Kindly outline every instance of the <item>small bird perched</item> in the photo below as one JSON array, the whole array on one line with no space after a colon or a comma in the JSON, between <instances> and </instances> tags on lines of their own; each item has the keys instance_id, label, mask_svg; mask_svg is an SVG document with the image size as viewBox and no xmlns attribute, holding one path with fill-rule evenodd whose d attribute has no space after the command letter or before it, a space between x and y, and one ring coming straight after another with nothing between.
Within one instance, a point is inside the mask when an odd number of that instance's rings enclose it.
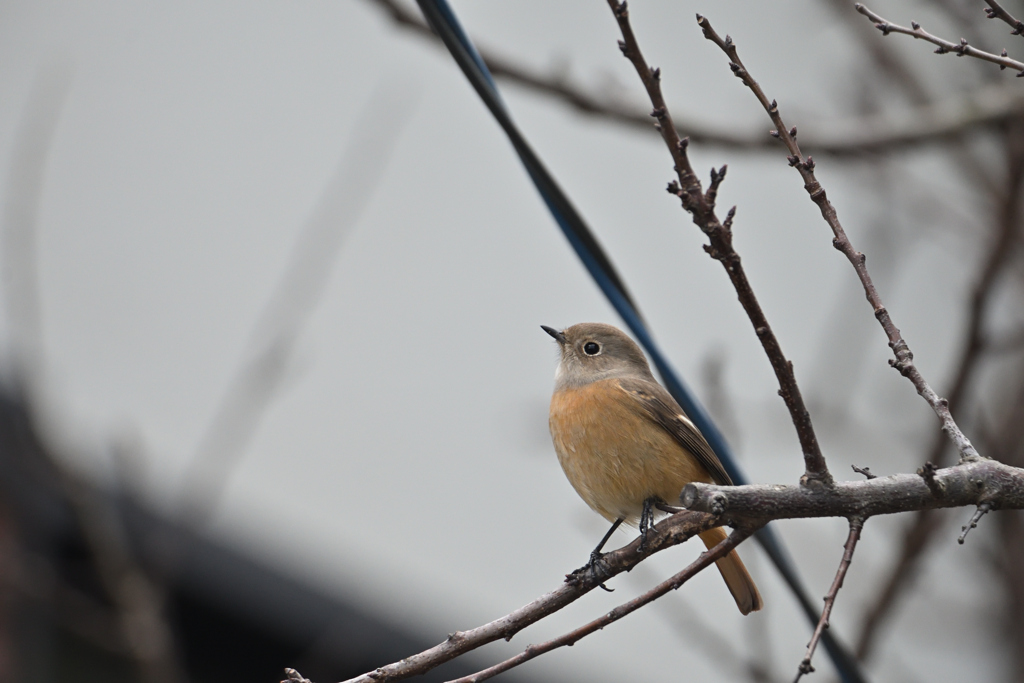
<instances>
[{"instance_id":1,"label":"small bird perched","mask_svg":"<svg viewBox=\"0 0 1024 683\"><path fill-rule=\"evenodd\" d=\"M581 323L559 331L546 326L541 327L558 342L561 352L549 414L549 426L558 459L570 483L589 506L614 524L591 555L591 563L596 562L605 543L621 522L639 526L642 538L653 525L655 505L677 500L684 486L693 481L732 486L732 481L706 440L668 392L656 381L639 346L617 327L598 323ZM762 609L762 598L735 549L716 563L742 614ZM720 526L699 534L709 550L728 536Z\"/></svg>"}]
</instances>

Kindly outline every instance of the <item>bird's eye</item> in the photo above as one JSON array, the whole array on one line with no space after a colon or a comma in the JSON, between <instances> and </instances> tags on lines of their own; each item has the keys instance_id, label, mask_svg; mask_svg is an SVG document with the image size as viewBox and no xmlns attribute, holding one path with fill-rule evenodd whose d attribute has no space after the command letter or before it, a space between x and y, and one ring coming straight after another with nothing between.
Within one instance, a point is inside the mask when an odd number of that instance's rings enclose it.
<instances>
[{"instance_id":1,"label":"bird's eye","mask_svg":"<svg viewBox=\"0 0 1024 683\"><path fill-rule=\"evenodd\" d=\"M591 341L584 344L583 349L586 354L590 356L596 355L600 352L601 348L599 344L595 342Z\"/></svg>"}]
</instances>

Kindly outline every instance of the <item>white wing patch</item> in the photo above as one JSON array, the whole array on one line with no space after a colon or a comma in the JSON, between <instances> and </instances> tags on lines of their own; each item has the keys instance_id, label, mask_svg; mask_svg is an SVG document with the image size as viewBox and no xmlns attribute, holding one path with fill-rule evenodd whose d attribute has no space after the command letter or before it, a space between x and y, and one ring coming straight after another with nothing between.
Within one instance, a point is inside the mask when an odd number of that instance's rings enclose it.
<instances>
[{"instance_id":1,"label":"white wing patch","mask_svg":"<svg viewBox=\"0 0 1024 683\"><path fill-rule=\"evenodd\" d=\"M674 417L691 428L695 431L699 431L691 420L686 416L682 414L678 414Z\"/></svg>"}]
</instances>

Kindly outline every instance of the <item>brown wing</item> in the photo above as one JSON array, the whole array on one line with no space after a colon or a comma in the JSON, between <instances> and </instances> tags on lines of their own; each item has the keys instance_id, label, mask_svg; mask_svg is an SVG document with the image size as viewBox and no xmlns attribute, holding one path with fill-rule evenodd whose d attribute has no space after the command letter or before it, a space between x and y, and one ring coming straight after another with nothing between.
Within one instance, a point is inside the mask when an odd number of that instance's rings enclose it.
<instances>
[{"instance_id":1,"label":"brown wing","mask_svg":"<svg viewBox=\"0 0 1024 683\"><path fill-rule=\"evenodd\" d=\"M617 381L621 389L640 405L648 416L668 432L678 443L689 451L708 472L716 484L729 485L734 484L710 446L697 428L689 419L675 400L659 383L637 378L624 378Z\"/></svg>"}]
</instances>

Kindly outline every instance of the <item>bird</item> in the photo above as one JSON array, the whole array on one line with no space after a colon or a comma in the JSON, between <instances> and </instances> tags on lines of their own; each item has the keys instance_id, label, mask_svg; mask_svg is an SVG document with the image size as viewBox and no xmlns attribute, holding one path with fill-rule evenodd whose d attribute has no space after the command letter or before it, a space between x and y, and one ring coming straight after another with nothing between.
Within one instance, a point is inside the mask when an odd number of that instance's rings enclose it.
<instances>
[{"instance_id":1,"label":"bird","mask_svg":"<svg viewBox=\"0 0 1024 683\"><path fill-rule=\"evenodd\" d=\"M601 549L621 523L640 527L642 543L653 524L656 506L676 501L686 483L699 482L733 485L730 478L707 441L671 395L657 382L641 349L626 333L611 325L600 323L581 323L559 330L543 325L542 329L557 341L561 353L549 413L549 428L558 460L571 485L588 506L613 524L591 555L589 567L601 559ZM742 615L762 609L763 602L755 583L735 550L715 562ZM716 527L698 534L709 550L728 536L723 528Z\"/></svg>"}]
</instances>

